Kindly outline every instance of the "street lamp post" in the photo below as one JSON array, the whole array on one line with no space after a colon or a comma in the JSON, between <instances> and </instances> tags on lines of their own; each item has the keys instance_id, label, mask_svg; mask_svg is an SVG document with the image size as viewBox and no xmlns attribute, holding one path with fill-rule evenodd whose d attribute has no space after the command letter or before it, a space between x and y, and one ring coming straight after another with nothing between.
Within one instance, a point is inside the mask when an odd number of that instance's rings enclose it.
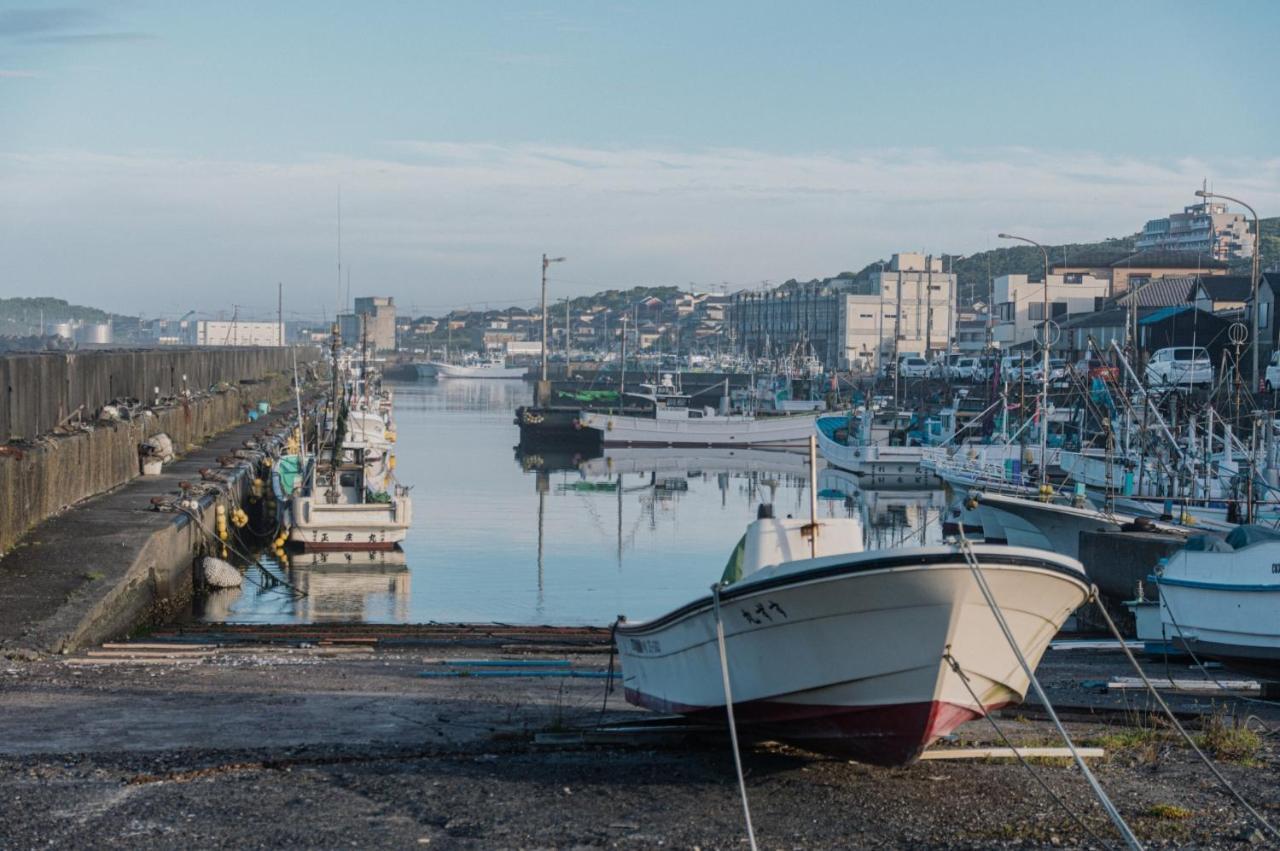
<instances>
[{"instance_id":1,"label":"street lamp post","mask_svg":"<svg viewBox=\"0 0 1280 851\"><path fill-rule=\"evenodd\" d=\"M1019 241L1034 245L1041 250L1044 260L1043 295L1042 340L1043 355L1042 360L1042 381L1040 407L1041 454L1039 463L1040 471L1040 484L1042 496L1047 486L1047 450L1048 410L1047 403L1049 379L1049 349L1050 345L1049 332L1049 263L1047 251L1043 245L1031 239L1001 232L997 238Z\"/></svg>"},{"instance_id":2,"label":"street lamp post","mask_svg":"<svg viewBox=\"0 0 1280 851\"><path fill-rule=\"evenodd\" d=\"M550 258L544 253L542 257L541 290L541 367L538 394L540 401L544 403L549 396L548 377L548 355L547 334L548 330L547 279L547 271L550 264L565 261L565 257Z\"/></svg>"},{"instance_id":3,"label":"street lamp post","mask_svg":"<svg viewBox=\"0 0 1280 851\"><path fill-rule=\"evenodd\" d=\"M1256 391L1258 387L1259 377L1259 331L1260 245L1260 230L1258 214L1250 205L1236 198L1205 190L1196 190L1195 195L1206 200L1216 198L1237 204L1248 210L1253 215L1254 231L1254 248L1251 267L1251 293L1253 306L1251 325L1252 371L1251 380Z\"/></svg>"}]
</instances>

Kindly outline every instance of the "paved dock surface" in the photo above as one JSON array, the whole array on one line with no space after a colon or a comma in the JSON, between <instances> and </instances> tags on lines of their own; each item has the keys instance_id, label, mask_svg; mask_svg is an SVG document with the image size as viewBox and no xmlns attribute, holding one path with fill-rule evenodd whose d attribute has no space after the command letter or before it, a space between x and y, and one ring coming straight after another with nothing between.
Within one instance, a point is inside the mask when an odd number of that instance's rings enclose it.
<instances>
[{"instance_id":1,"label":"paved dock surface","mask_svg":"<svg viewBox=\"0 0 1280 851\"><path fill-rule=\"evenodd\" d=\"M212 627L59 658L0 660L0 848L96 845L109 848L268 847L594 848L745 848L733 762L723 735L579 737L597 723L649 719L613 696L602 716L603 679L549 676L546 667L530 666L522 677L439 676L468 670L467 660L557 661L588 675L609 665L602 633L470 628L220 629ZM1017 764L1000 761L929 762L891 771L757 741L743 754L755 824L762 848L906 848L1101 847L1054 805ZM1149 847L1248 848L1253 828L1186 748L1151 731L1135 694L1104 695L1080 683L1128 672L1115 652L1051 651L1040 671L1079 743L1106 746L1109 755L1094 764L1098 777ZM1280 820L1280 757L1274 737L1262 736L1243 759L1222 762L1224 772L1274 820ZM1056 759L1035 767L1053 788L1107 844L1121 845L1075 769ZM1005 713L998 722L1022 745L1058 745L1051 727L1029 707ZM982 721L965 725L950 746L999 744ZM1263 704L1230 706L1226 708L1260 717L1251 727L1280 729L1280 711ZM1184 695L1178 711L1204 711L1210 699Z\"/></svg>"},{"instance_id":2,"label":"paved dock surface","mask_svg":"<svg viewBox=\"0 0 1280 851\"><path fill-rule=\"evenodd\" d=\"M180 482L201 483L201 468L220 469L218 459L235 451L263 430L263 421L232 428L165 467L161 475L135 478L123 486L73 505L29 531L17 547L0 559L0 653L58 651L67 641L74 641L86 618L108 598L147 549L154 534L185 519L179 514L153 511L151 497L180 494ZM163 589L161 596L189 597L190 589ZM121 604L136 602L140 596L151 597L156 591L147 587L145 595L124 596Z\"/></svg>"}]
</instances>

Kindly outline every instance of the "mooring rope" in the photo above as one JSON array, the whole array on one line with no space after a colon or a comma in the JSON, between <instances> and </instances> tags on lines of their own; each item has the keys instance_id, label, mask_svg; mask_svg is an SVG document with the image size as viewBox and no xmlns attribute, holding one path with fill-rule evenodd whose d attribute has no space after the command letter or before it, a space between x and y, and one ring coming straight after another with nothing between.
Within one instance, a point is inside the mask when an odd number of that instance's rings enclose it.
<instances>
[{"instance_id":1,"label":"mooring rope","mask_svg":"<svg viewBox=\"0 0 1280 851\"><path fill-rule=\"evenodd\" d=\"M960 548L982 594L1029 682L1070 751L1075 762L1080 769L1100 803L1130 848L1141 851L1143 846L1103 789L1096 777L1083 760L1027 661L987 583L970 543L964 535L962 526L959 536Z\"/></svg>"},{"instance_id":2,"label":"mooring rope","mask_svg":"<svg viewBox=\"0 0 1280 851\"><path fill-rule=\"evenodd\" d=\"M1102 612L1107 625L1113 636L1117 638L1126 657L1143 682L1146 688L1155 699L1174 727L1198 757L1208 768L1221 785L1225 788L1256 822L1264 828L1275 839L1280 840L1280 834L1258 810L1254 808L1228 780L1213 762L1197 745L1178 720L1136 660L1104 606L1099 605L1098 609ZM1092 589L1092 595L1096 598L1098 593L1095 585Z\"/></svg>"},{"instance_id":3,"label":"mooring rope","mask_svg":"<svg viewBox=\"0 0 1280 851\"><path fill-rule=\"evenodd\" d=\"M749 843L751 851L757 851L757 845L754 833L741 759L732 699L725 636L720 607L720 583L711 586L723 687L731 741Z\"/></svg>"},{"instance_id":4,"label":"mooring rope","mask_svg":"<svg viewBox=\"0 0 1280 851\"><path fill-rule=\"evenodd\" d=\"M1055 793L1043 778L1026 759L991 715L984 708L983 715L1004 743L1011 751L1019 762L1057 805L1092 839L1106 849L1111 849L1110 845L1093 831L1065 801ZM983 704L972 687L967 676L953 656L948 652L943 654L943 658L956 674L977 706L983 707Z\"/></svg>"}]
</instances>

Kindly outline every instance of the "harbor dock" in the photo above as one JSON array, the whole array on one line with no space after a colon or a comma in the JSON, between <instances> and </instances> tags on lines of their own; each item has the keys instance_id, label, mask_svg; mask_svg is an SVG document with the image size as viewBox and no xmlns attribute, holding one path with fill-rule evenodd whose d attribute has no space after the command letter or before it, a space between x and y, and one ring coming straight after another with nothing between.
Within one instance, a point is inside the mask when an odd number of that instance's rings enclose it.
<instances>
[{"instance_id":1,"label":"harbor dock","mask_svg":"<svg viewBox=\"0 0 1280 851\"><path fill-rule=\"evenodd\" d=\"M608 630L353 625L166 628L129 642L61 657L0 661L0 785L13 806L0 826L0 844L16 847L73 842L90 831L101 846L338 846L359 835L361 844L440 848L729 848L744 842L730 747L723 733L675 729L626 705L617 689L605 702L606 678L551 676L562 668L603 675L609 668ZM1016 761L1006 759L930 760L888 771L762 741L743 743L747 785L761 847L1072 848L1100 847L1035 785ZM1190 751L1172 740L1131 692L1105 692L1092 683L1129 672L1116 650L1051 650L1041 665L1042 679L1077 743L1106 753L1090 763L1148 847L1246 847L1259 841L1247 820L1210 784ZM1233 755L1218 760L1227 777L1270 815L1280 809L1275 779L1280 753L1265 734L1240 742L1214 725L1231 715L1257 715L1253 730L1280 725L1277 710L1214 695L1171 695L1175 709L1198 737ZM1105 818L1078 773L1063 760L1046 760L1033 767L1091 831L1112 841ZM1057 743L1039 707L1031 702L998 713L996 720L1018 746ZM1003 745L986 721L977 721L934 749L954 751Z\"/></svg>"}]
</instances>

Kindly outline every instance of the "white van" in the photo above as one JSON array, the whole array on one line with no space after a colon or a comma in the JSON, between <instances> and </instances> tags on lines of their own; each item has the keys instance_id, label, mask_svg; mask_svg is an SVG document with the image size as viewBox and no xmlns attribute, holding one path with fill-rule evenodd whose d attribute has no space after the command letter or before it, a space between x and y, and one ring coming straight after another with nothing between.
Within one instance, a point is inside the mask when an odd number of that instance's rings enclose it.
<instances>
[{"instance_id":1,"label":"white van","mask_svg":"<svg viewBox=\"0 0 1280 851\"><path fill-rule=\"evenodd\" d=\"M1145 370L1147 383L1155 387L1182 386L1213 383L1214 373L1210 356L1204 347L1170 347L1161 349L1154 353L1148 362Z\"/></svg>"}]
</instances>

